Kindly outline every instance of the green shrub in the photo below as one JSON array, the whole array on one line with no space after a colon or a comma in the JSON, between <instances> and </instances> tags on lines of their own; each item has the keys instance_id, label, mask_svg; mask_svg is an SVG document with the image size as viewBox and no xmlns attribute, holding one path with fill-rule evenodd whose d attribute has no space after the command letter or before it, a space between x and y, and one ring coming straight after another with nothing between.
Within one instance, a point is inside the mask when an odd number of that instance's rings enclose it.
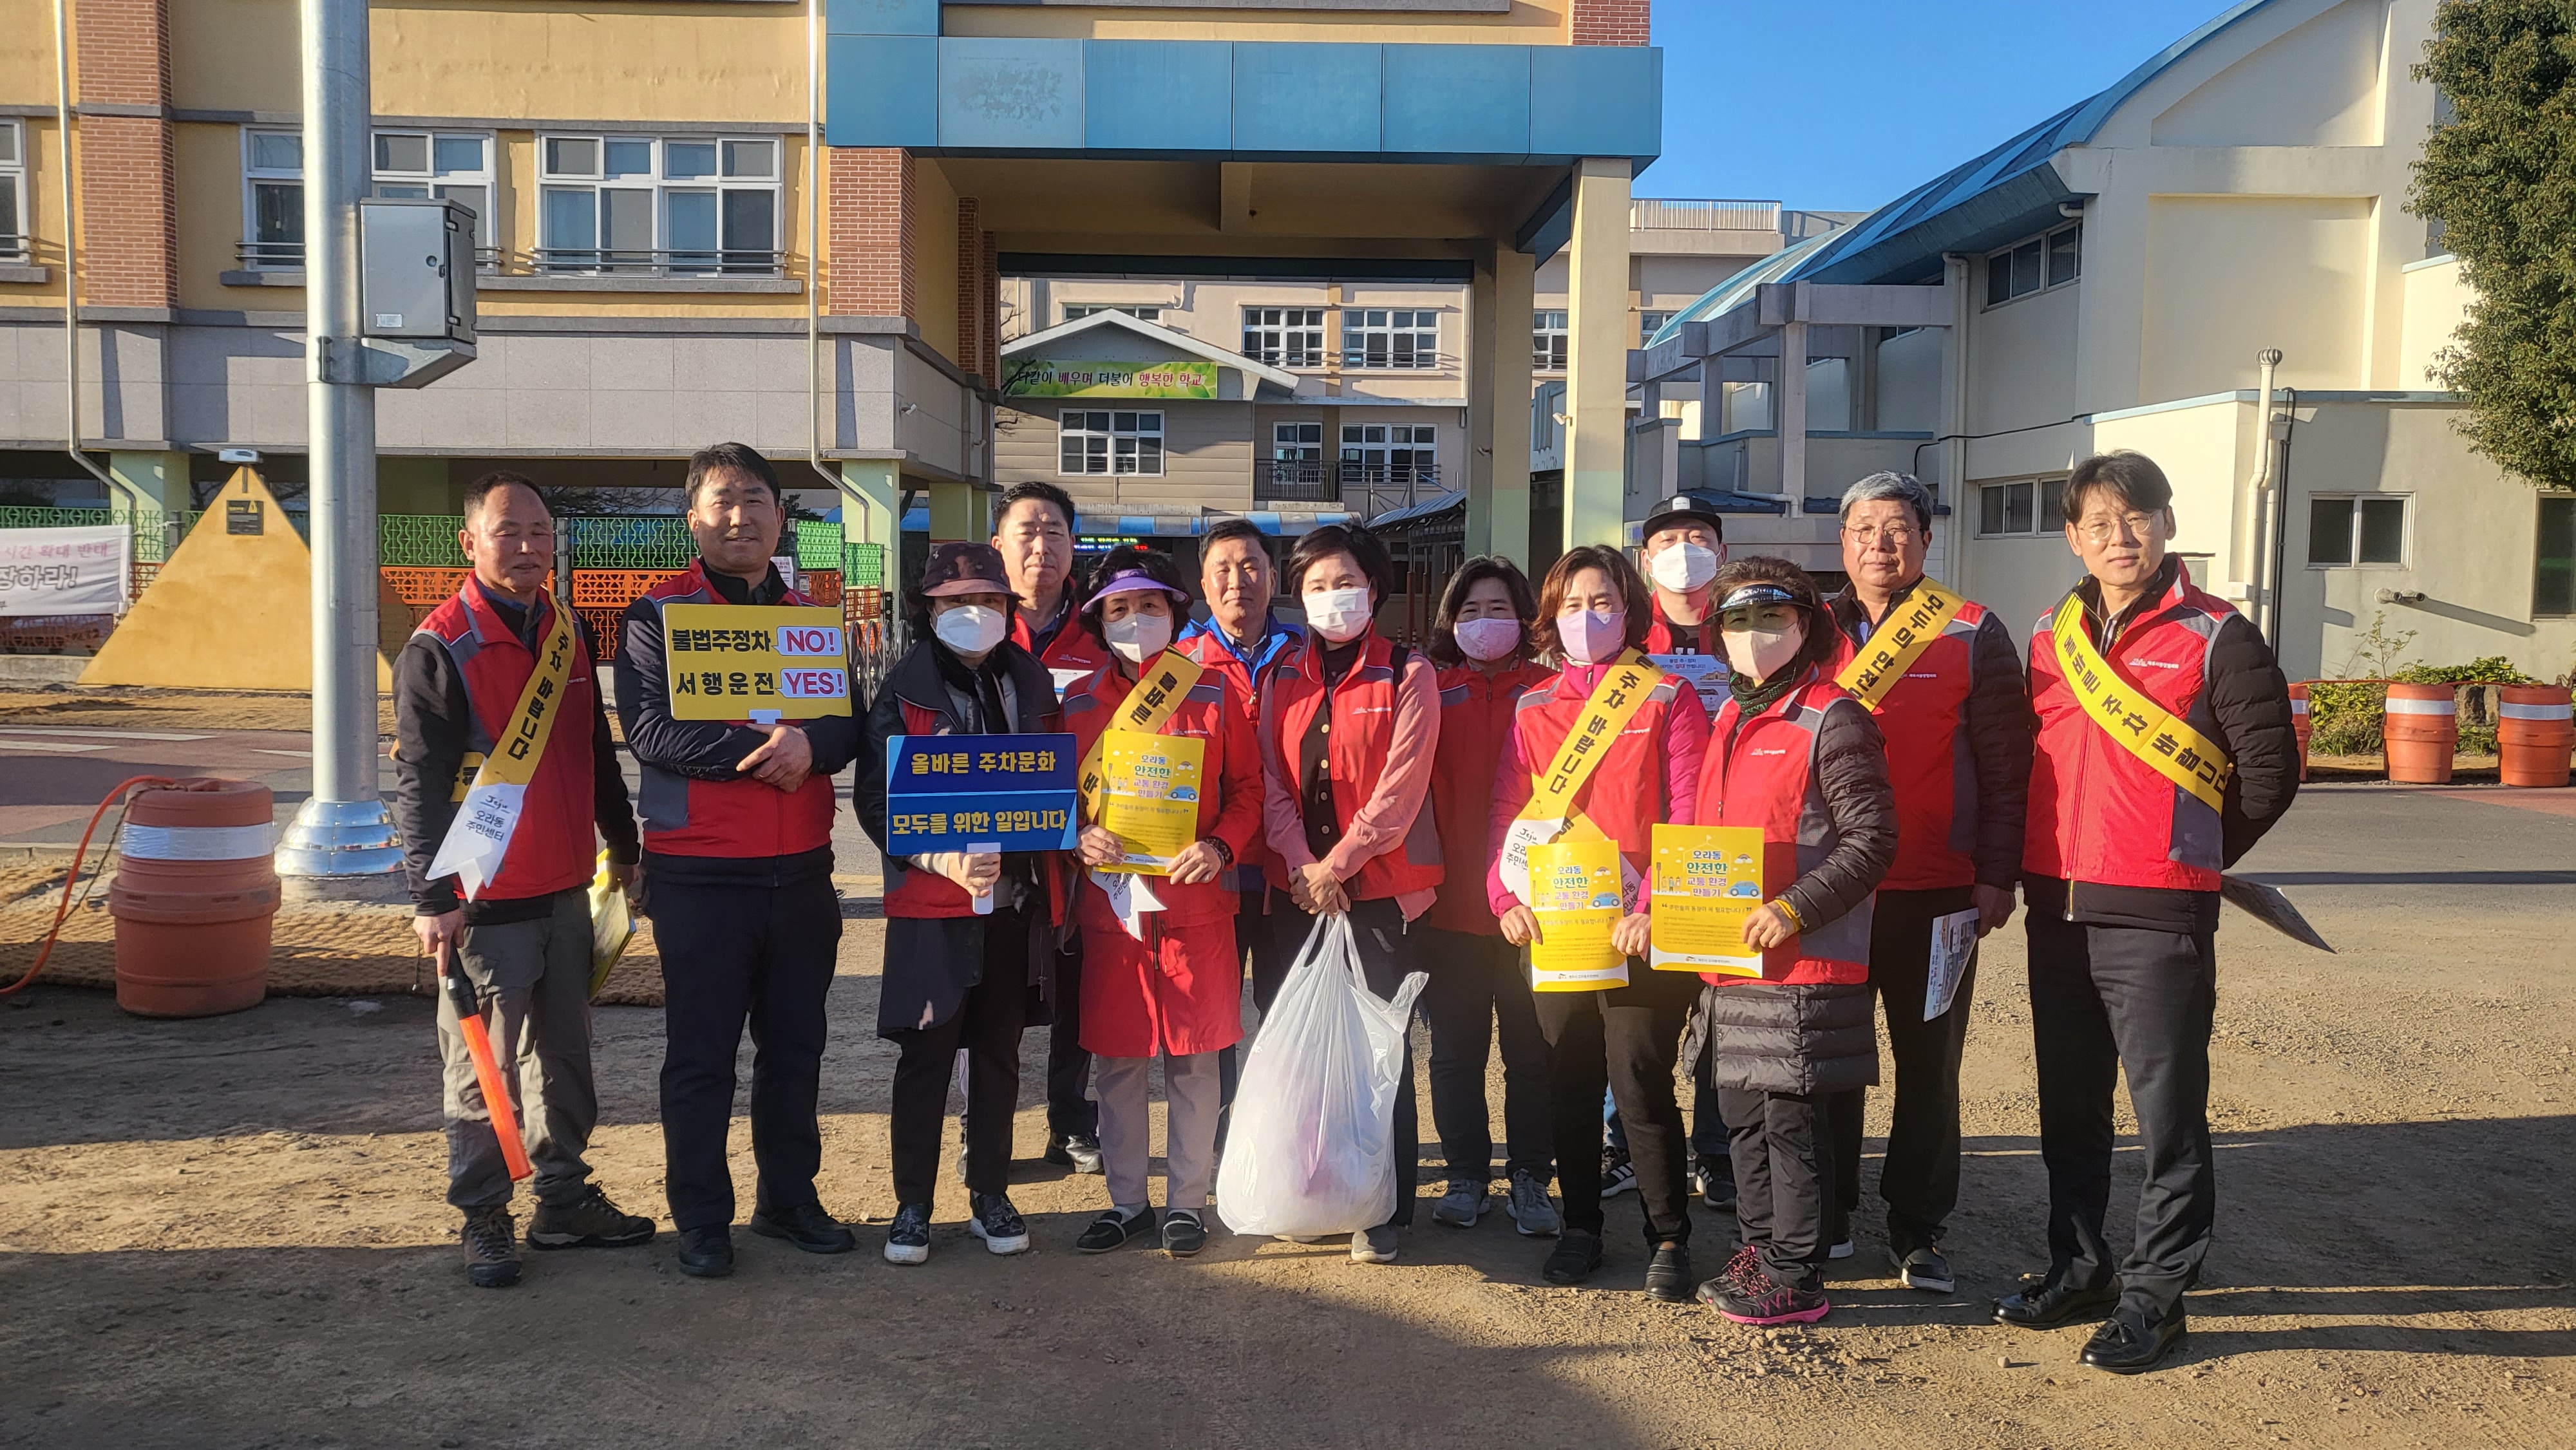
<instances>
[{"instance_id":1,"label":"green shrub","mask_svg":"<svg viewBox=\"0 0 2576 1450\"><path fill-rule=\"evenodd\" d=\"M2318 682L2309 686L2310 751L2312 755L2358 755L2376 753L2384 748L2382 729L2386 693L2384 685L2370 682Z\"/></svg>"}]
</instances>

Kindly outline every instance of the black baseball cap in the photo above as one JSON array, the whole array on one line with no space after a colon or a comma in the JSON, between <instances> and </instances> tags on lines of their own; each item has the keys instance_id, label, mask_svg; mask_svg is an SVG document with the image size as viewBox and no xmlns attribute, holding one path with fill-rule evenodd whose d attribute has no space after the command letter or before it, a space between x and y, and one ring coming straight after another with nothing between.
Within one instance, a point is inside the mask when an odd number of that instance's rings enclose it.
<instances>
[{"instance_id":1,"label":"black baseball cap","mask_svg":"<svg viewBox=\"0 0 2576 1450\"><path fill-rule=\"evenodd\" d=\"M932 545L922 576L921 592L924 597L942 597L972 594L998 593L1007 596L1012 594L1001 555L989 544L967 541L945 541Z\"/></svg>"},{"instance_id":2,"label":"black baseball cap","mask_svg":"<svg viewBox=\"0 0 2576 1450\"><path fill-rule=\"evenodd\" d=\"M1650 539L1661 528L1681 519L1688 519L1706 523L1716 531L1720 540L1724 539L1724 517L1710 504L1688 493L1678 493L1656 504L1641 527L1640 539Z\"/></svg>"}]
</instances>

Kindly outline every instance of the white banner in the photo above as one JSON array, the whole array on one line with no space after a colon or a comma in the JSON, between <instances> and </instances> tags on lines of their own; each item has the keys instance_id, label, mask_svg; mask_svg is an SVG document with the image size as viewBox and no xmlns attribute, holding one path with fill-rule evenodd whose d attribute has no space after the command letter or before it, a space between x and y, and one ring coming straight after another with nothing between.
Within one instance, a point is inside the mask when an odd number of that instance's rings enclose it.
<instances>
[{"instance_id":1,"label":"white banner","mask_svg":"<svg viewBox=\"0 0 2576 1450\"><path fill-rule=\"evenodd\" d=\"M123 613L130 559L131 531L125 524L100 527L0 529L0 616L114 615Z\"/></svg>"}]
</instances>

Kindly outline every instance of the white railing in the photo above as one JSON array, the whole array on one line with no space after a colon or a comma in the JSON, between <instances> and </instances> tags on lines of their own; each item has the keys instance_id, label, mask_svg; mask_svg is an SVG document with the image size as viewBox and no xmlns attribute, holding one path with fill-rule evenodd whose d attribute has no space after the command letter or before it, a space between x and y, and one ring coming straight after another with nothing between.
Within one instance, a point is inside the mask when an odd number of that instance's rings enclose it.
<instances>
[{"instance_id":1,"label":"white railing","mask_svg":"<svg viewBox=\"0 0 2576 1450\"><path fill-rule=\"evenodd\" d=\"M1684 230L1703 231L1726 230L1777 231L1782 208L1778 201L1632 199L1632 230Z\"/></svg>"}]
</instances>

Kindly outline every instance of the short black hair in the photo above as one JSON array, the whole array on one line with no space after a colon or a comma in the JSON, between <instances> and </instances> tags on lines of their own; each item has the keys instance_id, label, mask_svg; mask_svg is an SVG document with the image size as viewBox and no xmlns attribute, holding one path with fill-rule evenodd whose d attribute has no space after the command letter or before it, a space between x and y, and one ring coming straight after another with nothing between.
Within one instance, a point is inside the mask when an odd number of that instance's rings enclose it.
<instances>
[{"instance_id":1,"label":"short black hair","mask_svg":"<svg viewBox=\"0 0 2576 1450\"><path fill-rule=\"evenodd\" d=\"M2086 457L2075 466L2061 494L2061 514L2070 525L2082 516L2090 494L2098 490L2107 490L2129 508L2144 513L2159 513L2172 505L2172 488L2165 474L2151 458L2133 450L2118 450Z\"/></svg>"},{"instance_id":2,"label":"short black hair","mask_svg":"<svg viewBox=\"0 0 2576 1450\"><path fill-rule=\"evenodd\" d=\"M1301 536L1292 550L1283 571L1285 591L1292 596L1301 594L1304 574L1316 563L1335 554L1348 554L1369 581L1381 606L1395 595L1394 568L1386 547L1372 532L1360 526L1326 525Z\"/></svg>"},{"instance_id":3,"label":"short black hair","mask_svg":"<svg viewBox=\"0 0 2576 1450\"><path fill-rule=\"evenodd\" d=\"M993 531L997 536L1002 523L1018 503L1032 499L1043 501L1057 509L1069 534L1075 526L1076 508L1073 498L1063 489L1045 481L1030 480L1014 484L999 496L993 514Z\"/></svg>"},{"instance_id":4,"label":"short black hair","mask_svg":"<svg viewBox=\"0 0 2576 1450\"><path fill-rule=\"evenodd\" d=\"M1127 543L1112 549L1095 567L1090 576L1091 587L1095 589L1114 574L1128 570L1139 570L1180 597L1171 600L1175 632L1186 623L1194 594L1172 555L1141 544ZM1095 593L1084 602L1077 616L1082 627L1096 640L1106 644L1104 601Z\"/></svg>"},{"instance_id":5,"label":"short black hair","mask_svg":"<svg viewBox=\"0 0 2576 1450\"><path fill-rule=\"evenodd\" d=\"M521 474L505 470L497 470L483 474L471 482L464 491L461 508L461 515L469 521L479 513L488 497L496 491L513 486L525 488L552 514L542 492L533 481Z\"/></svg>"},{"instance_id":6,"label":"short black hair","mask_svg":"<svg viewBox=\"0 0 2576 1450\"><path fill-rule=\"evenodd\" d=\"M776 502L784 498L778 475L767 459L748 445L734 442L721 442L701 448L691 455L684 483L684 503L693 508L700 483L714 473L725 471L739 472L755 479L767 488Z\"/></svg>"},{"instance_id":7,"label":"short black hair","mask_svg":"<svg viewBox=\"0 0 2576 1450\"><path fill-rule=\"evenodd\" d=\"M1457 616L1473 586L1489 578L1501 581L1524 628L1524 648L1528 648L1528 628L1536 622L1537 604L1531 585L1517 564L1501 555L1486 555L1468 559L1450 579L1439 603L1426 652L1436 663L1455 666L1466 661L1456 643L1454 629Z\"/></svg>"},{"instance_id":8,"label":"short black hair","mask_svg":"<svg viewBox=\"0 0 2576 1450\"><path fill-rule=\"evenodd\" d=\"M1267 535L1251 520L1239 517L1228 517L1211 526L1203 537L1201 548L1202 554L1222 542L1238 539L1250 540L1268 556Z\"/></svg>"}]
</instances>

